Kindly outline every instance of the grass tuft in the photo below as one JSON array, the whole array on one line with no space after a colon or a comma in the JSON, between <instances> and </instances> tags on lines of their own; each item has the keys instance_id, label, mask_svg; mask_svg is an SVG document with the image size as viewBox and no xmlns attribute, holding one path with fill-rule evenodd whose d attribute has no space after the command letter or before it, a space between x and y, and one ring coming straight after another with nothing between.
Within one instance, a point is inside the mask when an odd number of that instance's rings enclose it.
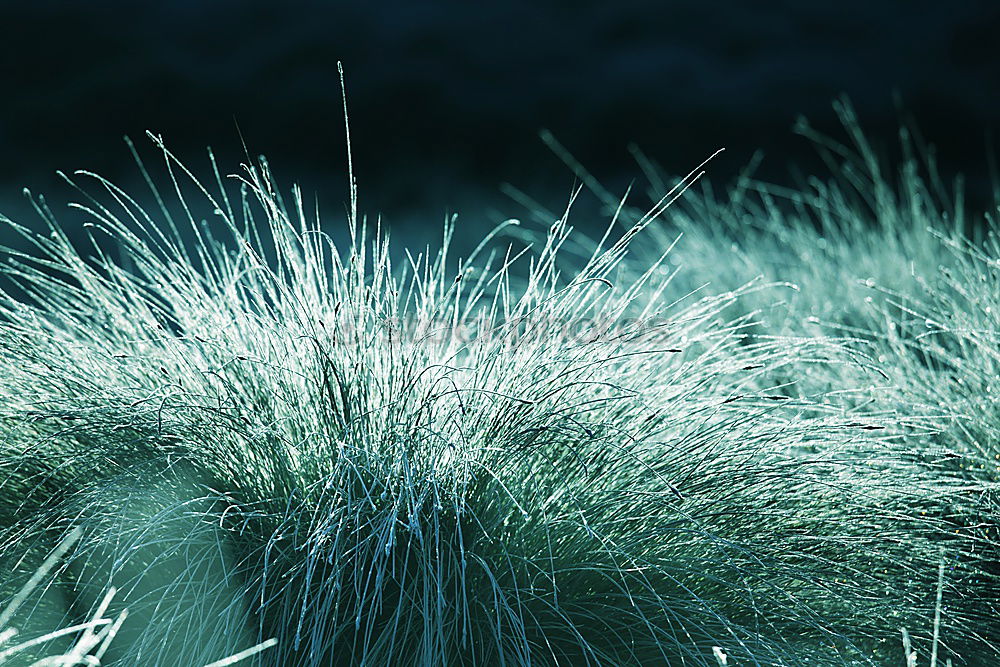
<instances>
[{"instance_id":1,"label":"grass tuft","mask_svg":"<svg viewBox=\"0 0 1000 667\"><path fill-rule=\"evenodd\" d=\"M895 291L869 311L846 296L845 276L915 261L901 205L875 175L872 203L884 220L871 226L842 192L828 188L792 200L802 210L825 215L819 228L773 207L753 208L740 189L722 205L701 197L666 217L676 222L710 213L765 225L737 252L708 233L677 243L659 221L688 180L642 214L622 203L604 240L591 245L570 230L568 208L521 251L491 235L471 257L455 261L447 254L454 223L445 226L441 251L403 255L359 216L353 187L344 242L334 242L296 188L282 196L265 161L248 166L233 183L205 187L151 134L164 160L164 190L143 166L157 210L94 174L77 173L91 244L75 247L42 200L35 200L48 232L39 235L8 221L34 248L28 254L7 249L0 309L0 538L0 599L12 600L2 621L44 641L23 649L26 663L78 650L55 627L79 628L95 641L127 607L113 641L78 654L80 664L143 665L245 664L306 665L890 664L899 660L899 627L908 645L962 665L998 658L995 469L981 469L996 446L997 413L982 409L995 381L996 281L985 280L997 248L950 240L953 270L895 311ZM867 229L879 245L870 258L857 254L854 234ZM706 254L680 272L671 265L684 248ZM933 326L914 337L911 319L922 316ZM792 281L798 286L790 303L776 307ZM948 399L932 410L934 391Z\"/></svg>"}]
</instances>

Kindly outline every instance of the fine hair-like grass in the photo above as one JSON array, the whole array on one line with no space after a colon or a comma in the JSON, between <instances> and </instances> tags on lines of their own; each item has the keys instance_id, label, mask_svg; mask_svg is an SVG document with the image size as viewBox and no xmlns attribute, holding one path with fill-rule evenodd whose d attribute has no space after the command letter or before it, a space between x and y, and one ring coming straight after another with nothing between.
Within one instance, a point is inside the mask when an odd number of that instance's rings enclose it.
<instances>
[{"instance_id":1,"label":"fine hair-like grass","mask_svg":"<svg viewBox=\"0 0 1000 667\"><path fill-rule=\"evenodd\" d=\"M236 187L203 187L157 139L171 187L153 190L160 209L147 213L130 195L95 175L81 205L95 238L87 251L73 246L42 200L37 205L50 233L37 235L7 220L34 245L27 255L9 249L4 274L20 293L0 299L0 571L0 600L14 597L71 530L80 537L57 558L52 584L34 587L5 621L28 637L129 611L101 656L101 665L203 665L273 638L273 646L247 657L245 664L292 665L692 665L739 664L887 664L899 658L899 628L906 627L914 645L971 665L996 657L995 507L983 500L993 487L942 457L958 446L913 447L914 438L930 438L890 405L843 399L855 386L828 386L830 376L875 382L877 362L843 340L782 330L762 336L752 305L781 287L740 283L693 296L679 286L663 252L646 262L628 254L662 213L666 199L572 265L568 209L522 254L491 238L455 266L446 254L453 227L447 224L441 250L397 260L384 234L370 235L351 188L347 245L336 245L296 189L285 201L264 162L247 167ZM10 655L15 665L73 651L68 636ZM938 589L948 602L929 639ZM941 555L950 565L938 588Z\"/></svg>"}]
</instances>

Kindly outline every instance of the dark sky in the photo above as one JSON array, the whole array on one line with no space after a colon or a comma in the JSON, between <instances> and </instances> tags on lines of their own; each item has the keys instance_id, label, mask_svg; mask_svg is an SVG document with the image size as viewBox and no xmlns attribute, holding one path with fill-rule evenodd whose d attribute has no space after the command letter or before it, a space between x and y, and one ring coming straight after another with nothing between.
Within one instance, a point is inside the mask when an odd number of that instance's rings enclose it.
<instances>
[{"instance_id":1,"label":"dark sky","mask_svg":"<svg viewBox=\"0 0 1000 667\"><path fill-rule=\"evenodd\" d=\"M419 233L423 224L435 234L448 209L475 217L491 207L519 211L499 193L498 184L509 181L550 202L564 202L574 178L538 140L539 128L549 128L579 159L616 188L641 175L626 148L633 141L672 173L683 173L721 146L728 151L711 166L710 177L723 184L759 149L765 150L764 176L780 180L789 160L808 163L812 151L789 130L799 113L821 128L835 131L831 100L845 92L873 137L891 147L899 121L894 92L940 152L945 171L964 170L976 184L986 178L986 144L1000 111L1000 2L848 0L834 2L710 1L496 2L387 0L364 3L174 0L159 2L0 1L0 210L21 215L20 187L59 192L53 171L88 168L128 184L137 179L122 134L142 141L146 128L162 133L176 153L198 166L209 143L218 151L226 171L236 171L242 152L236 121L253 154L266 153L283 181L297 180L337 207L346 194L343 122L336 63L344 61L362 208Z\"/></svg>"}]
</instances>

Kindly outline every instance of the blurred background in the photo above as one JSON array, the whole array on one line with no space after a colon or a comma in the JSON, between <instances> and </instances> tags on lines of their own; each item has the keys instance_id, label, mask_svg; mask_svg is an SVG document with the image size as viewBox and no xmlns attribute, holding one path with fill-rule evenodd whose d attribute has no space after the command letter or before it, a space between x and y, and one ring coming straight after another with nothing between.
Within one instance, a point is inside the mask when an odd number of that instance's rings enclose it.
<instances>
[{"instance_id":1,"label":"blurred background","mask_svg":"<svg viewBox=\"0 0 1000 667\"><path fill-rule=\"evenodd\" d=\"M1000 2L985 1L843 0L835 2L662 0L469 2L396 0L368 3L231 0L110 1L0 0L0 211L19 220L34 221L20 192L24 185L61 203L70 195L54 170L90 169L132 189L142 182L121 136L130 135L150 159L156 156L143 131L154 130L198 173L209 176L204 148L211 144L224 172L236 172L244 158L241 136L252 155L267 154L280 181L317 194L328 215L341 215L348 194L338 61L345 67L355 167L363 212L378 214L406 240L438 238L445 214L460 212L460 232L524 211L499 189L507 181L560 210L576 179L538 138L545 127L614 192L643 177L627 147L633 142L671 174L684 174L721 146L727 150L708 167L711 182L725 186L759 149L765 154L758 175L782 183L791 163L816 168L816 157L808 141L790 131L798 114L806 115L814 126L842 138L830 102L842 93L850 97L869 136L891 153L901 119L909 116L937 148L944 174L966 173L972 200L985 204L989 186L988 153L1000 108Z\"/></svg>"}]
</instances>

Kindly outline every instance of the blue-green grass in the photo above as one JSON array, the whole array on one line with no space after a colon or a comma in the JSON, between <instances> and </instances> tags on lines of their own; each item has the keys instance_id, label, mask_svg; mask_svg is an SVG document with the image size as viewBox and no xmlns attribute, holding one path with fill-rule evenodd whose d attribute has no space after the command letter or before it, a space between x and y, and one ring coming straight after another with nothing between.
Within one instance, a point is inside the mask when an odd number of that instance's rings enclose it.
<instances>
[{"instance_id":1,"label":"blue-green grass","mask_svg":"<svg viewBox=\"0 0 1000 667\"><path fill-rule=\"evenodd\" d=\"M76 656L77 664L134 665L205 665L264 643L243 665L719 665L906 664L900 631L917 654L974 666L1000 658L997 607L996 408L997 245L968 242L956 230L919 236L940 211L923 205L930 188L908 170L901 176L917 199L890 193L887 176L856 182L859 202L831 187L792 196L792 210L749 196L748 181L721 200L690 190L668 208L690 179L643 211L616 202L604 241L590 241L570 229L571 210L547 218L523 252L504 237L528 225L502 224L472 255L455 262L447 253L454 227L446 224L440 252L403 253L361 215L353 186L340 245L328 233L332 226L295 188L283 194L264 162L246 166L238 179L211 178L204 186L153 136L168 176L147 178L160 205L145 211L134 196L89 173L76 175L83 195L75 213L92 232L93 244L77 248L44 202L36 199L44 234L6 220L33 248L6 251L7 295L0 299L0 605L6 666ZM84 629L32 645L17 642L81 623ZM913 266L911 285L895 269Z\"/></svg>"}]
</instances>

